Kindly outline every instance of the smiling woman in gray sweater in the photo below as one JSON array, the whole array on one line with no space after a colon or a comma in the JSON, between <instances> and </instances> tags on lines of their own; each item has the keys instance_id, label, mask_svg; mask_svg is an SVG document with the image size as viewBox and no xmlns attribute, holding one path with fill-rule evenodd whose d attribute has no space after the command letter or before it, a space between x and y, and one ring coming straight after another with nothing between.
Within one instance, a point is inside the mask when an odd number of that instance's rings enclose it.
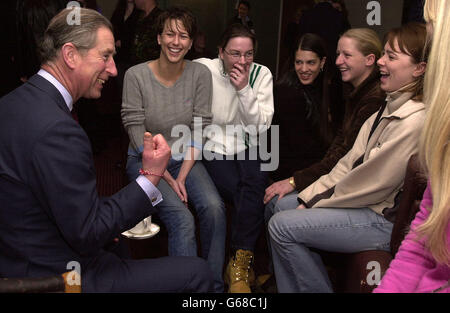
<instances>
[{"instance_id":1,"label":"smiling woman in gray sweater","mask_svg":"<svg viewBox=\"0 0 450 313\"><path fill-rule=\"evenodd\" d=\"M211 74L206 66L183 59L191 46L196 30L195 20L191 13L183 9L173 8L161 14L158 27L158 42L161 47L160 58L139 64L129 69L125 74L122 109L122 120L130 139L127 164L127 174L130 180L136 178L142 165L143 132L159 133L163 135L172 149L172 157L165 172L153 174L164 175L158 186L164 200L157 205L159 211L159 216L167 228L169 236L169 256L197 256L197 249L194 219L187 206L188 201L196 211L199 219L202 258L206 258L214 275L214 291L219 292L223 291L223 284L221 275L224 259L226 221L224 205L212 181L202 163L196 161L203 147L201 133L203 128L211 123L211 93L212 89ZM199 129L201 134L194 134L194 129Z\"/></svg>"}]
</instances>

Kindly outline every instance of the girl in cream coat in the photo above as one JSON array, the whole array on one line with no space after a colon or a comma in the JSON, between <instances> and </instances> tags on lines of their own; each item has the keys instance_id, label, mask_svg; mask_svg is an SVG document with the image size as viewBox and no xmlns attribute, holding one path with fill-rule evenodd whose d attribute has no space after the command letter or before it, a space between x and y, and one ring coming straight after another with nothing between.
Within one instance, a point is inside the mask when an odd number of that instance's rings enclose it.
<instances>
[{"instance_id":1,"label":"girl in cream coat","mask_svg":"<svg viewBox=\"0 0 450 313\"><path fill-rule=\"evenodd\" d=\"M424 96L428 111L420 141L420 157L430 180L422 200L420 209L412 223L410 232L402 243L400 248L378 287L374 292L419 292L450 293L450 143L450 101L448 85L450 78L450 64L448 60L448 51L450 51L450 2L439 0L427 0L424 9L424 15L428 24L427 29L433 38L433 42L425 79Z\"/></svg>"}]
</instances>

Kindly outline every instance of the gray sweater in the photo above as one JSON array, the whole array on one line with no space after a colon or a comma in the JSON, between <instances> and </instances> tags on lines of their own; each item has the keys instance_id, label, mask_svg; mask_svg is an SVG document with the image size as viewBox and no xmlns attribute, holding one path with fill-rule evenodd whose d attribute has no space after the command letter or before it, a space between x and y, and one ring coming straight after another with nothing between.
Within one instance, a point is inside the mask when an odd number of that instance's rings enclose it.
<instances>
[{"instance_id":1,"label":"gray sweater","mask_svg":"<svg viewBox=\"0 0 450 313\"><path fill-rule=\"evenodd\" d=\"M172 128L176 125L185 125L180 128L194 130L194 118L199 116L202 120L201 126L197 123L196 127L202 129L211 123L212 117L211 111L212 89L212 83L211 74L207 67L201 64L185 60L186 64L183 73L173 86L167 87L161 84L156 78L146 62L132 67L125 73L121 113L123 124L129 136L131 148L138 152L142 152L144 131L149 131L155 135L159 133L163 135L172 149L175 142L179 141L182 136L177 133L171 136ZM191 140L198 144L202 144L202 138L192 136ZM180 151L172 151L173 154L184 153Z\"/></svg>"}]
</instances>

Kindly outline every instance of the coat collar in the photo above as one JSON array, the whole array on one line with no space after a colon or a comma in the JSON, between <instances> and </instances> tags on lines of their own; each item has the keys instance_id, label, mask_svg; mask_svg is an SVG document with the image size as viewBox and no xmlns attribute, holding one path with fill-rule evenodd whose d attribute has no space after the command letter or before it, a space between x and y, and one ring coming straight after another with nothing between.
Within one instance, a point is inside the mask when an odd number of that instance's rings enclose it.
<instances>
[{"instance_id":1,"label":"coat collar","mask_svg":"<svg viewBox=\"0 0 450 313\"><path fill-rule=\"evenodd\" d=\"M425 109L425 105L421 102L411 100L413 93L411 92L404 92L396 91L391 93L388 93L386 98L387 104L382 116L383 117L390 117L402 119L405 118L414 113Z\"/></svg>"},{"instance_id":2,"label":"coat collar","mask_svg":"<svg viewBox=\"0 0 450 313\"><path fill-rule=\"evenodd\" d=\"M44 78L42 76L35 74L26 82L28 83L48 94L54 101L58 106L70 115L71 114L69 109L64 99L64 98L57 88Z\"/></svg>"}]
</instances>

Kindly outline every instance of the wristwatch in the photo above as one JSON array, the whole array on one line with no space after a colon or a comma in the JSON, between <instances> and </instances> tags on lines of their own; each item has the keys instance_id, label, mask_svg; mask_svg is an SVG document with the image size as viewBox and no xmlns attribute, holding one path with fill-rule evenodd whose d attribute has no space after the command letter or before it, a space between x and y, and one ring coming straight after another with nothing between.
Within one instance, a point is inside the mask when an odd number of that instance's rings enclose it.
<instances>
[{"instance_id":1,"label":"wristwatch","mask_svg":"<svg viewBox=\"0 0 450 313\"><path fill-rule=\"evenodd\" d=\"M296 185L294 179L294 177L290 177L289 180L289 184L295 189L296 189Z\"/></svg>"}]
</instances>

